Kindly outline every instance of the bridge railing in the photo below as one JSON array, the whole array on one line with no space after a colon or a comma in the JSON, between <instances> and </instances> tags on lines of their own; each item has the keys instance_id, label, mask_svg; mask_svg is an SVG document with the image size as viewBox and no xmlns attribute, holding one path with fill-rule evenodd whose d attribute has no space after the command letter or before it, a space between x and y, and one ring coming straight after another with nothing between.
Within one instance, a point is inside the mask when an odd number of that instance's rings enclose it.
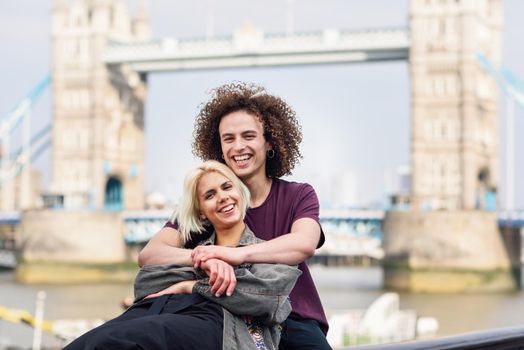
<instances>
[{"instance_id":1,"label":"bridge railing","mask_svg":"<svg viewBox=\"0 0 524 350\"><path fill-rule=\"evenodd\" d=\"M524 349L524 326L515 326L513 327L501 328L446 337L431 339L389 344L383 344L359 346L353 346L339 350L431 350L429 349L442 350L507 350Z\"/></svg>"}]
</instances>

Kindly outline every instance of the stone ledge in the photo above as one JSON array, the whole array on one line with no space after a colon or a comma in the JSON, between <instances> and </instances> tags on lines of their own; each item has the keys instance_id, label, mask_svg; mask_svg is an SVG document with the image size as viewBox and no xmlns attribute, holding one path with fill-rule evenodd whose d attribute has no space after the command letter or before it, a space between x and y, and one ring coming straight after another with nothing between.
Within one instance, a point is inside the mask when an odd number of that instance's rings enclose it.
<instances>
[{"instance_id":1,"label":"stone ledge","mask_svg":"<svg viewBox=\"0 0 524 350\"><path fill-rule=\"evenodd\" d=\"M102 264L84 264L72 262L70 263L59 263L31 261L20 264L16 271L16 280L21 283L32 284L74 284L97 283L131 283L134 279L138 270L138 266L134 263Z\"/></svg>"},{"instance_id":2,"label":"stone ledge","mask_svg":"<svg viewBox=\"0 0 524 350\"><path fill-rule=\"evenodd\" d=\"M470 269L432 268L410 268L405 266L388 264L384 267L385 287L389 289L402 290L417 293L463 293L486 292L505 292L513 291L517 288L513 270L507 269L477 270Z\"/></svg>"}]
</instances>

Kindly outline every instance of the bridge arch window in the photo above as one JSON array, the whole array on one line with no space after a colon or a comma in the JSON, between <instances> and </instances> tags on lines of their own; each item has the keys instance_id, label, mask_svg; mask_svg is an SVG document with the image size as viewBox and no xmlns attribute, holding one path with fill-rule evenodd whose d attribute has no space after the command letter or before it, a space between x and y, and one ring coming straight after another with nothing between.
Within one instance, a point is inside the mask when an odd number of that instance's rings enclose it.
<instances>
[{"instance_id":1,"label":"bridge arch window","mask_svg":"<svg viewBox=\"0 0 524 350\"><path fill-rule=\"evenodd\" d=\"M115 211L119 211L123 209L123 188L121 180L117 176L112 176L108 178L105 188L105 201L104 206L106 210Z\"/></svg>"},{"instance_id":2,"label":"bridge arch window","mask_svg":"<svg viewBox=\"0 0 524 350\"><path fill-rule=\"evenodd\" d=\"M477 177L477 183L476 204L475 202L476 209L479 209L491 211L496 211L496 189L490 185L491 181L491 177L490 170L486 167L484 167L479 170Z\"/></svg>"}]
</instances>

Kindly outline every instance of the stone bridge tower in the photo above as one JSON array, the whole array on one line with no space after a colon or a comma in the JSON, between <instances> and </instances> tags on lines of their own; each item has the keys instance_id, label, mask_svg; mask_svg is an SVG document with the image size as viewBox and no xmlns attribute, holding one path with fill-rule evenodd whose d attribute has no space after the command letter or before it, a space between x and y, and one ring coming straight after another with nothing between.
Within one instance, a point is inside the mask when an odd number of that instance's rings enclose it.
<instances>
[{"instance_id":1,"label":"stone bridge tower","mask_svg":"<svg viewBox=\"0 0 524 350\"><path fill-rule=\"evenodd\" d=\"M108 41L130 42L148 39L150 35L148 20L143 3L139 7L137 16L131 19L127 11L127 0L54 0L52 18L52 83L53 105L53 144L51 194L58 206L70 209L90 208L95 209L142 209L144 198L144 100L146 96L146 77L133 72L124 65L112 67L104 64L104 51Z\"/></svg>"},{"instance_id":2,"label":"stone bridge tower","mask_svg":"<svg viewBox=\"0 0 524 350\"><path fill-rule=\"evenodd\" d=\"M415 210L471 210L476 209L495 210L495 197L498 181L498 88L495 81L479 65L476 55L481 53L487 56L492 62L499 63L501 50L501 0L412 0L410 15L411 44L410 49L410 68L412 80L412 165L413 169L412 202Z\"/></svg>"},{"instance_id":3,"label":"stone bridge tower","mask_svg":"<svg viewBox=\"0 0 524 350\"><path fill-rule=\"evenodd\" d=\"M389 212L384 221L386 261L385 282L387 287L417 291L505 290L514 288L509 259L498 231L495 211L498 180L498 88L495 81L481 68L476 56L481 53L494 63L500 63L501 47L502 5L500 0L410 0L410 26L411 40L409 60L412 86L412 189L411 198L412 208L410 212Z\"/></svg>"}]
</instances>

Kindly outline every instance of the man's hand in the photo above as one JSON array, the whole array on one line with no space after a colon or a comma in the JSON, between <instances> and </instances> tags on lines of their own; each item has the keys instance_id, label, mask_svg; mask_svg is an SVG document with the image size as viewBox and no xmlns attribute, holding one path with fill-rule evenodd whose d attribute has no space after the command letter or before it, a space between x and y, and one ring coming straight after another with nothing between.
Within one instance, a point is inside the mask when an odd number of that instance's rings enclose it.
<instances>
[{"instance_id":1,"label":"man's hand","mask_svg":"<svg viewBox=\"0 0 524 350\"><path fill-rule=\"evenodd\" d=\"M145 299L154 298L167 294L191 294L193 288L197 281L195 280L191 280L193 281L184 281L176 283L165 289L159 292L146 296Z\"/></svg>"},{"instance_id":2,"label":"man's hand","mask_svg":"<svg viewBox=\"0 0 524 350\"><path fill-rule=\"evenodd\" d=\"M220 246L209 245L207 246L199 246L194 249L191 254L191 258L193 262L194 267L197 268L203 263L210 259L219 259L233 266L237 266L244 263L244 257L242 253L242 248L235 248Z\"/></svg>"},{"instance_id":3,"label":"man's hand","mask_svg":"<svg viewBox=\"0 0 524 350\"><path fill-rule=\"evenodd\" d=\"M233 267L226 262L218 259L212 258L213 259L208 259L200 263L200 268L204 270L209 277L209 283L211 286L211 292L215 294L216 297L220 297L225 291L227 296L231 296L232 295L237 283L236 278Z\"/></svg>"}]
</instances>

